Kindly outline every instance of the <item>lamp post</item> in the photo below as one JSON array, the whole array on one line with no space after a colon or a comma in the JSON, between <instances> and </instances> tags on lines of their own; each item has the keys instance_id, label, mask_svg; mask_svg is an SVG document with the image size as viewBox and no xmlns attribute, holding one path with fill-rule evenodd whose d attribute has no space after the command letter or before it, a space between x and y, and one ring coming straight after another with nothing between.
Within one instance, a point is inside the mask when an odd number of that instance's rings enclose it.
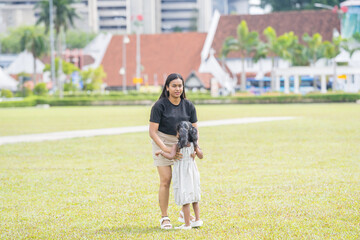
<instances>
[{"instance_id":1,"label":"lamp post","mask_svg":"<svg viewBox=\"0 0 360 240\"><path fill-rule=\"evenodd\" d=\"M49 13L50 29L50 45L51 51L50 55L51 59L51 74L52 88L55 93L56 88L55 77L55 71L54 52L54 41L53 24L53 0L50 0L49 3Z\"/></svg>"},{"instance_id":2,"label":"lamp post","mask_svg":"<svg viewBox=\"0 0 360 240\"><path fill-rule=\"evenodd\" d=\"M134 25L136 26L136 90L139 91L141 80L142 82L141 75L141 62L140 39L140 28L144 25L142 24L143 18L144 17L140 14L141 15L137 15Z\"/></svg>"},{"instance_id":3,"label":"lamp post","mask_svg":"<svg viewBox=\"0 0 360 240\"><path fill-rule=\"evenodd\" d=\"M122 61L123 65L119 71L120 75L123 75L122 88L124 94L128 93L127 92L126 87L126 43L127 45L130 41L130 40L127 35L124 35L123 40L123 52Z\"/></svg>"}]
</instances>

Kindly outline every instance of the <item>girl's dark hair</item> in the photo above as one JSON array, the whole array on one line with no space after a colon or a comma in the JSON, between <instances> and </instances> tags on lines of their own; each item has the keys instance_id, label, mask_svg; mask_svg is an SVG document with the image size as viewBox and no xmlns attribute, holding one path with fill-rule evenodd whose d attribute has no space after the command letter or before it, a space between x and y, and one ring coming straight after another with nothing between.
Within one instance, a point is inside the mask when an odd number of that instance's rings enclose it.
<instances>
[{"instance_id":1,"label":"girl's dark hair","mask_svg":"<svg viewBox=\"0 0 360 240\"><path fill-rule=\"evenodd\" d=\"M182 81L183 87L183 91L180 97L182 98L180 99L185 99L186 97L185 90L185 86L183 78L180 74L176 73L171 73L167 78L161 94L159 98L159 99L163 98L167 98L169 97L169 93L166 88L167 87L169 87L170 82L176 79L181 79Z\"/></svg>"},{"instance_id":2,"label":"girl's dark hair","mask_svg":"<svg viewBox=\"0 0 360 240\"><path fill-rule=\"evenodd\" d=\"M181 121L177 126L177 130L179 134L179 140L177 146L178 149L185 147L191 142L194 144L194 148L198 147L197 146L197 142L198 138L197 129L194 127L193 127L191 123L187 121Z\"/></svg>"}]
</instances>

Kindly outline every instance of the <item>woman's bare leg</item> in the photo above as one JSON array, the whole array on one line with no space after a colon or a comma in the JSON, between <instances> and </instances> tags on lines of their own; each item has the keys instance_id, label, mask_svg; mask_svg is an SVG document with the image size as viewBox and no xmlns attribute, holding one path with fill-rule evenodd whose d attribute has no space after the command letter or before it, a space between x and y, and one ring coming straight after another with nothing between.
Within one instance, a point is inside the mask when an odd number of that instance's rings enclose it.
<instances>
[{"instance_id":1,"label":"woman's bare leg","mask_svg":"<svg viewBox=\"0 0 360 240\"><path fill-rule=\"evenodd\" d=\"M157 167L160 179L159 198L159 205L161 210L161 214L163 216L161 217L168 216L168 211L167 213L168 208L169 198L169 191L172 175L171 166L159 166ZM170 221L166 220L162 223L164 224L169 223L169 222Z\"/></svg>"}]
</instances>

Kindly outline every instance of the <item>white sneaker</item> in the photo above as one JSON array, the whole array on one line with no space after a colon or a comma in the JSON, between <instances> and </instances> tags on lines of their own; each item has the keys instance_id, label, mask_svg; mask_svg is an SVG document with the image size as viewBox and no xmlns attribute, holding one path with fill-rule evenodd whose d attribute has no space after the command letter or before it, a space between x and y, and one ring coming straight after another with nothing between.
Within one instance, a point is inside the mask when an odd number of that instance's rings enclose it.
<instances>
[{"instance_id":1,"label":"white sneaker","mask_svg":"<svg viewBox=\"0 0 360 240\"><path fill-rule=\"evenodd\" d=\"M186 226L185 224L182 225L178 227L175 227L175 229L189 230L193 229L192 228L191 224L190 226Z\"/></svg>"},{"instance_id":2,"label":"white sneaker","mask_svg":"<svg viewBox=\"0 0 360 240\"><path fill-rule=\"evenodd\" d=\"M182 210L180 210L180 215L182 216L178 218L178 221L182 223L185 223L184 214ZM194 222L194 220L195 218L191 216L190 215L191 220L190 218L190 222Z\"/></svg>"},{"instance_id":3,"label":"white sneaker","mask_svg":"<svg viewBox=\"0 0 360 240\"><path fill-rule=\"evenodd\" d=\"M203 225L203 221L202 220L198 220L198 221L191 222L191 227L195 228L200 227Z\"/></svg>"}]
</instances>

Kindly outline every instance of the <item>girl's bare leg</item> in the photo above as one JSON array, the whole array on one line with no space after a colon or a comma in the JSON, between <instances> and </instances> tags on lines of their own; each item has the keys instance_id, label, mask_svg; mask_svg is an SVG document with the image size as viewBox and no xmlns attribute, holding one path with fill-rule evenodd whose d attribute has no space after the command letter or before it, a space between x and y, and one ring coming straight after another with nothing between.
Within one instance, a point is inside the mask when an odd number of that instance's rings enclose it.
<instances>
[{"instance_id":1,"label":"girl's bare leg","mask_svg":"<svg viewBox=\"0 0 360 240\"><path fill-rule=\"evenodd\" d=\"M187 205L183 205L184 218L185 222L185 226L190 226L190 204L185 204Z\"/></svg>"},{"instance_id":2,"label":"girl's bare leg","mask_svg":"<svg viewBox=\"0 0 360 240\"><path fill-rule=\"evenodd\" d=\"M190 220L193 221L195 220L195 217L190 214ZM182 218L183 217L180 213L179 216L180 217ZM182 207L182 211L184 212L184 207Z\"/></svg>"},{"instance_id":3,"label":"girl's bare leg","mask_svg":"<svg viewBox=\"0 0 360 240\"><path fill-rule=\"evenodd\" d=\"M193 205L193 207L195 215L195 221L201 220L200 219L200 214L199 203L197 202L195 202L191 205Z\"/></svg>"},{"instance_id":4,"label":"girl's bare leg","mask_svg":"<svg viewBox=\"0 0 360 240\"><path fill-rule=\"evenodd\" d=\"M167 216L168 216L167 209L168 211L169 195L169 191L172 175L171 166L159 166L157 167L160 179L159 198L159 203L162 217ZM170 221L166 220L162 223L164 224L169 223L169 222Z\"/></svg>"}]
</instances>

